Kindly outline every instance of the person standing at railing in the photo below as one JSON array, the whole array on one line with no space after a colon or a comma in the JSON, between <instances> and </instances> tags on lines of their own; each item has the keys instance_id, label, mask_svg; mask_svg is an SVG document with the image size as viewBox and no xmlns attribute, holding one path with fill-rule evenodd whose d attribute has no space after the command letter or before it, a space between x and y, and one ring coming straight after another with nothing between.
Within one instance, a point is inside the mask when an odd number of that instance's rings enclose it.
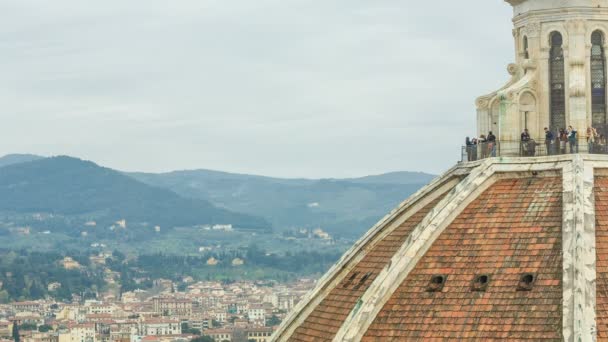
<instances>
[{"instance_id":1,"label":"person standing at railing","mask_svg":"<svg viewBox=\"0 0 608 342\"><path fill-rule=\"evenodd\" d=\"M565 130L566 129L560 128L559 132L560 150L560 154L566 154L566 150L568 141L568 135Z\"/></svg>"},{"instance_id":2,"label":"person standing at railing","mask_svg":"<svg viewBox=\"0 0 608 342\"><path fill-rule=\"evenodd\" d=\"M470 138L468 137L466 137L465 142L467 157L467 161L471 161L473 160L472 155L473 148L473 144Z\"/></svg>"},{"instance_id":3,"label":"person standing at railing","mask_svg":"<svg viewBox=\"0 0 608 342\"><path fill-rule=\"evenodd\" d=\"M595 151L595 141L597 133L593 127L588 127L587 132L587 136L588 152L590 153L594 153Z\"/></svg>"},{"instance_id":4,"label":"person standing at railing","mask_svg":"<svg viewBox=\"0 0 608 342\"><path fill-rule=\"evenodd\" d=\"M554 152L555 136L553 132L551 131L546 127L544 129L545 135L545 139L546 151L547 155L552 155Z\"/></svg>"},{"instance_id":5,"label":"person standing at railing","mask_svg":"<svg viewBox=\"0 0 608 342\"><path fill-rule=\"evenodd\" d=\"M478 140L475 138L474 137L471 141L472 145L472 161L476 161L478 158L478 154L477 150Z\"/></svg>"},{"instance_id":6,"label":"person standing at railing","mask_svg":"<svg viewBox=\"0 0 608 342\"><path fill-rule=\"evenodd\" d=\"M569 126L567 131L568 135L568 139L570 147L570 153L578 153L577 138L577 131L571 126Z\"/></svg>"},{"instance_id":7,"label":"person standing at railing","mask_svg":"<svg viewBox=\"0 0 608 342\"><path fill-rule=\"evenodd\" d=\"M488 145L488 150L490 154L491 157L496 157L496 136L494 135L492 131L490 131L487 137Z\"/></svg>"},{"instance_id":8,"label":"person standing at railing","mask_svg":"<svg viewBox=\"0 0 608 342\"><path fill-rule=\"evenodd\" d=\"M484 159L488 157L487 142L486 136L482 134L479 138L477 142L478 148L479 149L481 150L481 159Z\"/></svg>"},{"instance_id":9,"label":"person standing at railing","mask_svg":"<svg viewBox=\"0 0 608 342\"><path fill-rule=\"evenodd\" d=\"M529 155L529 151L530 135L528 129L524 129L524 130L521 134L521 148L520 155L523 156L527 156Z\"/></svg>"}]
</instances>

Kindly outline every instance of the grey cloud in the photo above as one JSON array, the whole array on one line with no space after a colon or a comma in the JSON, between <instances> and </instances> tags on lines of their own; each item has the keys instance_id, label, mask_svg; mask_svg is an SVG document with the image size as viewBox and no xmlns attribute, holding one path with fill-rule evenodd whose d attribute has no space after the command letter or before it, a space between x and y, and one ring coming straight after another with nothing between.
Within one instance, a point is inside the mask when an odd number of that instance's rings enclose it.
<instances>
[{"instance_id":1,"label":"grey cloud","mask_svg":"<svg viewBox=\"0 0 608 342\"><path fill-rule=\"evenodd\" d=\"M0 153L22 152L77 155L120 169L156 171L185 168L208 168L282 176L327 177L353 176L396 170L420 170L438 173L452 165L457 158L463 137L474 132L474 98L506 81L505 65L512 61L510 8L500 0L411 2L392 0L344 0L328 1L306 0L147 0L86 2L78 0L5 0L0 3L0 120Z\"/></svg>"}]
</instances>

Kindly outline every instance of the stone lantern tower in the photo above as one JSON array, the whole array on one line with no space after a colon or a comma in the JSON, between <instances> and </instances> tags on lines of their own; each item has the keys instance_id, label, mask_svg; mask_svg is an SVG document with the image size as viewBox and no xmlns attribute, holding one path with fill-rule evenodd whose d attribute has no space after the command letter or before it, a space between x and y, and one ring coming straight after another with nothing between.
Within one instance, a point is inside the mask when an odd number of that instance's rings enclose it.
<instances>
[{"instance_id":1,"label":"stone lantern tower","mask_svg":"<svg viewBox=\"0 0 608 342\"><path fill-rule=\"evenodd\" d=\"M606 102L606 40L608 32L608 0L506 0L514 9L513 32L516 54L515 63L509 65L507 69L512 78L500 89L477 99L478 135L493 131L504 144L511 141L518 141L522 129L529 129L531 136L538 141L544 140L544 127L548 127L554 132L572 125L579 133L579 140L585 139L587 127L594 126L601 134L606 134L607 127Z\"/></svg>"}]
</instances>

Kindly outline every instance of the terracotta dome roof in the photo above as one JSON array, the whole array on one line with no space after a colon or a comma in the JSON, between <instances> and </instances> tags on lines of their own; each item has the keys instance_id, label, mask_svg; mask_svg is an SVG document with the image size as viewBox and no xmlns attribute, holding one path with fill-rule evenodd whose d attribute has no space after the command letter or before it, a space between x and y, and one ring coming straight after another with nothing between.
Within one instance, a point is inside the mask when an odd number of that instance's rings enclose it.
<instances>
[{"instance_id":1,"label":"terracotta dome roof","mask_svg":"<svg viewBox=\"0 0 608 342\"><path fill-rule=\"evenodd\" d=\"M326 275L288 318L274 336L275 341L400 341L433 339L576 340L608 339L608 156L584 155L577 154L539 158L493 158L478 162L459 164L400 205L367 233Z\"/></svg>"}]
</instances>

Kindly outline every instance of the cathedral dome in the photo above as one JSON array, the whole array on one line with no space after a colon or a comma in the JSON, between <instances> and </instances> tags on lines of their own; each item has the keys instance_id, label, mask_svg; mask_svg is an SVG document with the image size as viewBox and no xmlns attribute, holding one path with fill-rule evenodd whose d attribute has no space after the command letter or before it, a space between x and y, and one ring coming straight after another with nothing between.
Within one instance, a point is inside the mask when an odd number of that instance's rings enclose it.
<instances>
[{"instance_id":1,"label":"cathedral dome","mask_svg":"<svg viewBox=\"0 0 608 342\"><path fill-rule=\"evenodd\" d=\"M608 152L607 71L608 0L506 0L514 9L515 62L507 67L511 78L501 89L477 98L478 135L494 132L491 152L482 153L483 160L472 158L455 166L393 210L356 243L297 306L273 337L275 341L363 341L458 340L548 340L581 341L608 340ZM565 141L555 142L549 133L569 126L577 127L579 134L568 135L569 150ZM540 157L529 149L529 141L545 141L546 155ZM599 131L596 142L586 133Z\"/></svg>"},{"instance_id":2,"label":"cathedral dome","mask_svg":"<svg viewBox=\"0 0 608 342\"><path fill-rule=\"evenodd\" d=\"M528 158L490 158L480 161L459 164L421 190L389 214L348 251L286 320L274 337L276 341L396 341L439 339L477 339L589 341L608 337L608 155L571 154L559 156Z\"/></svg>"}]
</instances>

